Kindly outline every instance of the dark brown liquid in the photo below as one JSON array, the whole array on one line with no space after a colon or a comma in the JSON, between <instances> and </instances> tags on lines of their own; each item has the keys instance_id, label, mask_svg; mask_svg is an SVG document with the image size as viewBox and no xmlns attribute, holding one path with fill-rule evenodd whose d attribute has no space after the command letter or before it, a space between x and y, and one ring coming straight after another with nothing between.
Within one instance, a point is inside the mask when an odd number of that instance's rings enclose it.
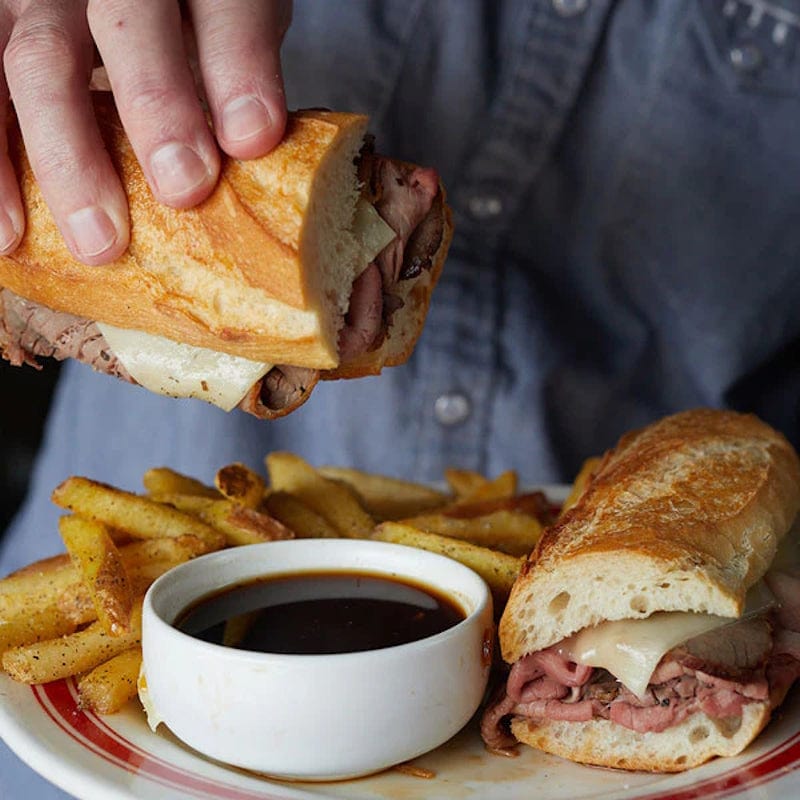
<instances>
[{"instance_id":1,"label":"dark brown liquid","mask_svg":"<svg viewBox=\"0 0 800 800\"><path fill-rule=\"evenodd\" d=\"M415 641L436 634L453 626L465 618L464 611L451 599L424 586L368 573L325 572L321 573L302 573L263 578L236 585L199 601L184 611L175 622L177 629L200 639L245 650L286 654L327 654L356 652L383 648Z\"/></svg>"}]
</instances>

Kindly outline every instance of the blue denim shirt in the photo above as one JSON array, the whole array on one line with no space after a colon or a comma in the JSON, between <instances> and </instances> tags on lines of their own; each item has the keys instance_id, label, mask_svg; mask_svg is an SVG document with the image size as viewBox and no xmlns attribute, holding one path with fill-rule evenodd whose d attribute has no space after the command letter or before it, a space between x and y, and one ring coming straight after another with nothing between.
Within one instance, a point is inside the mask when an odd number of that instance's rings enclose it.
<instances>
[{"instance_id":1,"label":"blue denim shirt","mask_svg":"<svg viewBox=\"0 0 800 800\"><path fill-rule=\"evenodd\" d=\"M584 457L604 451L625 430L672 411L703 404L755 411L799 442L800 418L800 0L526 0L400 0L390 2L295 0L295 19L283 50L289 106L324 106L368 112L379 150L440 169L455 211L456 236L422 336L411 361L376 378L322 384L303 409L270 424L197 403L162 399L71 363L63 371L28 501L2 543L0 573L61 549L48 493L68 474L84 474L138 490L146 467L165 464L209 481L217 467L238 459L261 469L266 451L290 449L317 463L345 464L420 480L438 480L448 464L494 473L514 467L526 483L569 480ZM11 770L11 757L0 754L0 799L20 797L32 773Z\"/></svg>"}]
</instances>

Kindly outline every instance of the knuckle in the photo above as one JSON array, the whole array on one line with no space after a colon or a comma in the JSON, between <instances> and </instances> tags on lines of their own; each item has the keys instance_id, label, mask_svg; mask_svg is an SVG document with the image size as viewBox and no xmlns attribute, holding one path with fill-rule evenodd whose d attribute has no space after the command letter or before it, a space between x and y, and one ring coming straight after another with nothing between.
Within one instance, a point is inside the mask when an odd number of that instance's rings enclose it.
<instances>
[{"instance_id":1,"label":"knuckle","mask_svg":"<svg viewBox=\"0 0 800 800\"><path fill-rule=\"evenodd\" d=\"M77 164L73 152L64 146L57 145L48 148L43 152L36 152L30 154L33 169L38 181L43 184L58 185L64 180L65 176L74 174L76 170L85 177L87 173L86 169Z\"/></svg>"},{"instance_id":2,"label":"knuckle","mask_svg":"<svg viewBox=\"0 0 800 800\"><path fill-rule=\"evenodd\" d=\"M58 22L50 20L37 20L15 27L5 49L3 59L7 76L11 83L22 83L43 82L49 80L49 76L57 73L62 75L74 72L78 67L78 53L67 31Z\"/></svg>"},{"instance_id":3,"label":"knuckle","mask_svg":"<svg viewBox=\"0 0 800 800\"><path fill-rule=\"evenodd\" d=\"M121 88L120 95L120 102L132 119L147 121L158 119L163 121L173 116L176 108L176 100L175 91L158 75L151 78L142 77L133 81L126 87Z\"/></svg>"},{"instance_id":4,"label":"knuckle","mask_svg":"<svg viewBox=\"0 0 800 800\"><path fill-rule=\"evenodd\" d=\"M48 137L46 147L37 142L29 148L28 154L32 168L38 182L43 186L47 186L50 191L68 192L73 195L77 193L90 195L101 180L100 162L97 153L85 147L82 142L66 137Z\"/></svg>"}]
</instances>

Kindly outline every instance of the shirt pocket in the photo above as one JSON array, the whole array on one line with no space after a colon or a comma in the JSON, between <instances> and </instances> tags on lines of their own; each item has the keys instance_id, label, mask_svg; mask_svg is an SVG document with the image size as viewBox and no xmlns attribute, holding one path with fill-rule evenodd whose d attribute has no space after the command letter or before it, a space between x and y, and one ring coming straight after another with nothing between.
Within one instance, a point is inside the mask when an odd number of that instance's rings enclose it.
<instances>
[{"instance_id":1,"label":"shirt pocket","mask_svg":"<svg viewBox=\"0 0 800 800\"><path fill-rule=\"evenodd\" d=\"M682 354L686 367L710 397L718 397L725 387L800 334L800 316L795 312L800 299L800 151L796 141L800 130L799 92L788 90L797 83L797 64L787 62L779 69L776 63L744 86L726 58L725 50L745 21L725 16L723 1L692 3L656 60L648 90L636 113L631 116L608 191L601 229L601 256L609 278L638 307L661 346ZM738 2L737 14L752 3Z\"/></svg>"},{"instance_id":2,"label":"shirt pocket","mask_svg":"<svg viewBox=\"0 0 800 800\"><path fill-rule=\"evenodd\" d=\"M696 0L696 14L692 22L699 51L729 87L752 92L767 92L792 95L800 91L800 0L785 0L767 3L762 0Z\"/></svg>"}]
</instances>

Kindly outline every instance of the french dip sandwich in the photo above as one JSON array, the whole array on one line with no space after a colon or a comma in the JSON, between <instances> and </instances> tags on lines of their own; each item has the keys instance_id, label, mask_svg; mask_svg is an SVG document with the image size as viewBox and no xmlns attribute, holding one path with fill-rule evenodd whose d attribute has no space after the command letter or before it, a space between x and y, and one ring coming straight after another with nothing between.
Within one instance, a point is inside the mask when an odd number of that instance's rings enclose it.
<instances>
[{"instance_id":1,"label":"french dip sandwich","mask_svg":"<svg viewBox=\"0 0 800 800\"><path fill-rule=\"evenodd\" d=\"M0 261L0 351L11 363L36 365L38 357L76 358L101 371L166 395L200 397L228 410L238 407L264 419L284 415L305 402L319 379L355 378L407 360L423 327L432 291L441 271L452 234L449 210L436 171L383 157L374 151L365 116L323 111L291 112L284 141L267 156L249 161L225 160L218 185L209 199L190 211L162 207L152 196L108 94L94 93L96 111L104 140L129 196L131 243L124 256L110 265L89 267L71 258L32 174L18 132L12 130L10 143L28 217L25 236L17 251Z\"/></svg>"},{"instance_id":2,"label":"french dip sandwich","mask_svg":"<svg viewBox=\"0 0 800 800\"><path fill-rule=\"evenodd\" d=\"M625 769L674 772L742 751L761 731L800 673L800 572L797 568L798 539L791 529L800 508L800 460L786 438L753 416L724 411L694 410L671 416L622 438L614 450L606 454L579 499L542 538L521 571L499 625L499 642L511 672L482 717L482 734L489 748L504 749L518 742L579 762Z\"/></svg>"}]
</instances>

